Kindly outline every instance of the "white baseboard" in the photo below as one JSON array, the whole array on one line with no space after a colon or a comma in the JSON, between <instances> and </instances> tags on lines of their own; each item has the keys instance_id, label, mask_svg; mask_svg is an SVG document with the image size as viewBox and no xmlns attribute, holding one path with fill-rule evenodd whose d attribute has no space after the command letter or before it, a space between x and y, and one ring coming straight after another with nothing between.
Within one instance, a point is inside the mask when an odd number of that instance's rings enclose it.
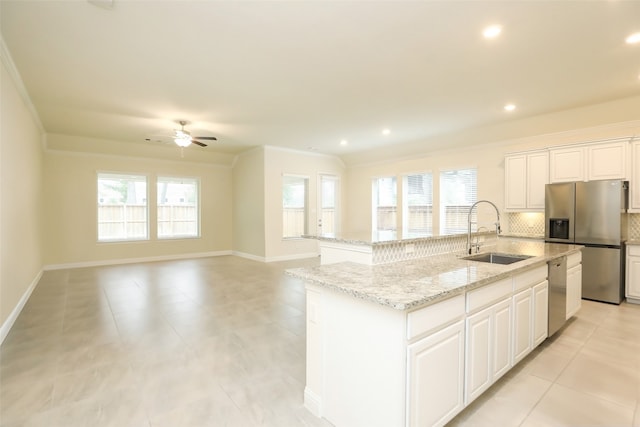
<instances>
[{"instance_id":1,"label":"white baseboard","mask_svg":"<svg viewBox=\"0 0 640 427\"><path fill-rule=\"evenodd\" d=\"M311 258L318 257L320 253L314 252L312 253L307 253L288 255L272 257L265 258L265 262L269 263L271 262L275 262L295 260Z\"/></svg>"},{"instance_id":2,"label":"white baseboard","mask_svg":"<svg viewBox=\"0 0 640 427\"><path fill-rule=\"evenodd\" d=\"M58 264L48 265L44 266L44 271L78 268L126 264L165 261L198 258L222 256L235 254L229 250L222 251L195 253L181 254L161 256L137 258L117 259L98 261L92 261L76 263Z\"/></svg>"},{"instance_id":3,"label":"white baseboard","mask_svg":"<svg viewBox=\"0 0 640 427\"><path fill-rule=\"evenodd\" d=\"M255 255L238 251L233 251L232 255L247 259L260 262L266 262L266 261L265 257Z\"/></svg>"},{"instance_id":4,"label":"white baseboard","mask_svg":"<svg viewBox=\"0 0 640 427\"><path fill-rule=\"evenodd\" d=\"M321 400L319 396L312 391L305 387L304 392L304 406L314 415L319 418L321 418L323 414L322 413L322 409Z\"/></svg>"},{"instance_id":5,"label":"white baseboard","mask_svg":"<svg viewBox=\"0 0 640 427\"><path fill-rule=\"evenodd\" d=\"M316 252L290 255L271 257L258 256L251 254L237 251L233 251L233 255L255 261L266 263L295 260L311 258L318 257L319 253Z\"/></svg>"},{"instance_id":6,"label":"white baseboard","mask_svg":"<svg viewBox=\"0 0 640 427\"><path fill-rule=\"evenodd\" d=\"M18 317L42 276L44 270L41 270L36 276L31 283L11 313L5 321L0 328L0 344L2 344L7 336Z\"/></svg>"}]
</instances>

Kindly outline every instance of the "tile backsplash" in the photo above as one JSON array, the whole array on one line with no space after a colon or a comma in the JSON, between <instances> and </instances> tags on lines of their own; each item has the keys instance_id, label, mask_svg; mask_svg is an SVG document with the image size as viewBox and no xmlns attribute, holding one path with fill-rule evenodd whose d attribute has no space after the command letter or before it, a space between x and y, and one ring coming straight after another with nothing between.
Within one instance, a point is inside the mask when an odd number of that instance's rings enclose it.
<instances>
[{"instance_id":1,"label":"tile backsplash","mask_svg":"<svg viewBox=\"0 0 640 427\"><path fill-rule=\"evenodd\" d=\"M545 231L544 216L544 212L513 212L507 213L508 227L507 233L518 234L536 236L544 236Z\"/></svg>"},{"instance_id":2,"label":"tile backsplash","mask_svg":"<svg viewBox=\"0 0 640 427\"><path fill-rule=\"evenodd\" d=\"M511 212L506 214L508 223L508 232L514 234L518 234L536 236L543 236L545 232L544 212ZM628 239L635 240L640 240L640 214L636 213L631 213L627 215L627 227Z\"/></svg>"},{"instance_id":3,"label":"tile backsplash","mask_svg":"<svg viewBox=\"0 0 640 427\"><path fill-rule=\"evenodd\" d=\"M631 240L640 240L640 214L633 213L628 215L627 221L628 231L628 238Z\"/></svg>"}]
</instances>

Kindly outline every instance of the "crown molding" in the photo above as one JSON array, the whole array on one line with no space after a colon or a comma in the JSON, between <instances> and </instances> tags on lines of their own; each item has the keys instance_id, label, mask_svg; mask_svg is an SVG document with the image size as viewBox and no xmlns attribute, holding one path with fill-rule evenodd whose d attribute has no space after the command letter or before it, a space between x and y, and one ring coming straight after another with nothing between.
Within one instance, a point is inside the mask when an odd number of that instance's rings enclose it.
<instances>
[{"instance_id":1,"label":"crown molding","mask_svg":"<svg viewBox=\"0 0 640 427\"><path fill-rule=\"evenodd\" d=\"M43 136L46 132L35 107L31 100L29 94L18 70L13 60L9 50L4 41L3 37L0 34L0 60L10 76L25 105L31 114L34 122ZM43 148L46 148L46 138L42 137Z\"/></svg>"}]
</instances>

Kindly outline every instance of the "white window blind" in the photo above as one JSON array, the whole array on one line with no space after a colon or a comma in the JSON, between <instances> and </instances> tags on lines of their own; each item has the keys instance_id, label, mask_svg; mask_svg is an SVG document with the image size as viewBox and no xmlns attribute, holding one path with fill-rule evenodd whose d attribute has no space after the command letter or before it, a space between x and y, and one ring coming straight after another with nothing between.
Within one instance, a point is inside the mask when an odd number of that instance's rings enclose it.
<instances>
[{"instance_id":1,"label":"white window blind","mask_svg":"<svg viewBox=\"0 0 640 427\"><path fill-rule=\"evenodd\" d=\"M308 177L290 176L285 175L283 178L282 200L283 204L283 238L296 238L308 233L308 216L307 212L308 206Z\"/></svg>"},{"instance_id":2,"label":"white window blind","mask_svg":"<svg viewBox=\"0 0 640 427\"><path fill-rule=\"evenodd\" d=\"M98 211L98 242L114 241L143 240L148 239L147 177L146 176L111 173L98 173L97 181Z\"/></svg>"},{"instance_id":3,"label":"white window blind","mask_svg":"<svg viewBox=\"0 0 640 427\"><path fill-rule=\"evenodd\" d=\"M431 236L433 233L433 178L431 173L423 173L419 174L405 175L403 178L403 238Z\"/></svg>"},{"instance_id":4,"label":"white window blind","mask_svg":"<svg viewBox=\"0 0 640 427\"><path fill-rule=\"evenodd\" d=\"M467 233L468 217L469 208L477 201L477 169L460 169L454 170L441 171L440 176L440 232L442 235L449 234ZM472 218L472 223L476 222L477 213L475 209ZM472 224L472 230L475 230L475 224Z\"/></svg>"},{"instance_id":5,"label":"white window blind","mask_svg":"<svg viewBox=\"0 0 640 427\"><path fill-rule=\"evenodd\" d=\"M195 237L199 237L199 183L197 179L192 178L158 177L157 184L157 228L158 238L174 238Z\"/></svg>"},{"instance_id":6,"label":"white window blind","mask_svg":"<svg viewBox=\"0 0 640 427\"><path fill-rule=\"evenodd\" d=\"M372 221L373 227L379 238L392 237L395 233L397 229L397 193L396 176L390 177L373 178L372 191L373 198L372 203Z\"/></svg>"}]
</instances>

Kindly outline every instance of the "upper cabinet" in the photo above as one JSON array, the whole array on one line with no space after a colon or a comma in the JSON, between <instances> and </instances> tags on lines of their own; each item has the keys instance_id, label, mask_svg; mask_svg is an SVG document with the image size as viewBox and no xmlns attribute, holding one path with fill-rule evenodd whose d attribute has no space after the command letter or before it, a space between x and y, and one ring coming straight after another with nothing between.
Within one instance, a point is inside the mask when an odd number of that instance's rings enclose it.
<instances>
[{"instance_id":1,"label":"upper cabinet","mask_svg":"<svg viewBox=\"0 0 640 427\"><path fill-rule=\"evenodd\" d=\"M550 161L550 172L549 181L552 183L578 181L585 181L615 179L626 179L628 175L628 159L627 155L628 139L623 141L607 142L553 148L549 149Z\"/></svg>"},{"instance_id":2,"label":"upper cabinet","mask_svg":"<svg viewBox=\"0 0 640 427\"><path fill-rule=\"evenodd\" d=\"M632 173L630 179L629 206L629 212L640 212L640 140L636 140L631 145L632 169Z\"/></svg>"},{"instance_id":3,"label":"upper cabinet","mask_svg":"<svg viewBox=\"0 0 640 427\"><path fill-rule=\"evenodd\" d=\"M587 172L587 181L596 180L621 179L627 179L628 162L627 151L629 145L628 140L623 141L594 144L586 146L587 154L586 158L587 162L586 172Z\"/></svg>"},{"instance_id":4,"label":"upper cabinet","mask_svg":"<svg viewBox=\"0 0 640 427\"><path fill-rule=\"evenodd\" d=\"M544 210L545 186L548 182L549 174L549 153L545 150L543 151L535 151L510 155L505 156L505 208L512 211L523 210Z\"/></svg>"},{"instance_id":5,"label":"upper cabinet","mask_svg":"<svg viewBox=\"0 0 640 427\"><path fill-rule=\"evenodd\" d=\"M554 148L550 149L550 176L549 178L551 183L578 181L585 181L584 165L585 153L584 147L575 146L566 148Z\"/></svg>"}]
</instances>

